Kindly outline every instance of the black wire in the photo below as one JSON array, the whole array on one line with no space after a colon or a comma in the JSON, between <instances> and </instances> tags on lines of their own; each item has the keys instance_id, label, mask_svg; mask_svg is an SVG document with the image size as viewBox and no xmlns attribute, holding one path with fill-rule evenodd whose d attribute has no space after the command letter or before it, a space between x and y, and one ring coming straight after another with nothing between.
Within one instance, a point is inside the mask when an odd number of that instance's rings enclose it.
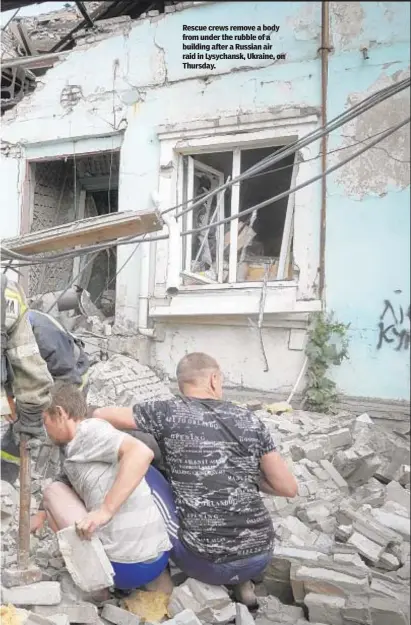
<instances>
[{"instance_id":1,"label":"black wire","mask_svg":"<svg viewBox=\"0 0 411 625\"><path fill-rule=\"evenodd\" d=\"M21 267L50 263L63 258L70 258L75 256L82 255L98 250L103 250L112 247L142 243L143 239L135 239L134 235L121 239L100 244L96 244L78 249L79 250L54 254L37 259L20 254L11 250L5 250L7 255L16 260L22 260ZM293 162L285 166L267 170L255 174L250 178L254 178L284 170L295 166ZM365 144L363 139L342 147L327 151L327 155L339 152L353 147L360 144ZM160 235L143 240L147 242L162 240L166 240L169 235ZM321 157L321 153L316 156L309 159L303 160L300 164L311 162L317 160ZM379 136L389 129L385 129L367 137L369 139ZM208 194L208 192L197 196L196 200Z\"/></svg>"},{"instance_id":2,"label":"black wire","mask_svg":"<svg viewBox=\"0 0 411 625\"><path fill-rule=\"evenodd\" d=\"M347 122L346 117L352 118L358 116L358 110L361 109L367 110L371 107L392 96L404 89L410 84L410 79L406 79L395 85L385 88L353 107L346 113L341 114L324 127L310 133L301 140L276 152L272 155L264 159L236 178L231 180L212 191L205 194L201 199L205 200L233 184L234 182L251 176L250 172L257 170L259 172L264 165L268 162L272 163L284 159L284 152L288 152L292 153L327 134ZM31 257L20 255L15 257L16 260L22 260L31 264L42 264L45 262L53 262L57 259L80 255L98 250L125 244L133 244L142 242L145 238L137 238L129 237L124 240L109 242L103 244L90 246L82 249L70 252L55 254L51 257L42 258L35 262ZM182 215L193 209L203 201L198 199L178 215ZM168 238L168 236L161 235L144 240L149 242ZM165 210L162 214L168 213L180 206L187 205L188 201ZM275 197L270 201L266 200L266 205L280 199ZM183 236L196 232L193 230L180 234ZM365 149L368 149L379 142L377 142L367 145ZM257 207L253 207L247 211L252 213ZM12 251L3 249L7 256ZM322 176L312 179L312 181L318 181ZM352 146L345 146L339 149L345 149ZM343 163L348 162L352 159L346 159ZM242 215L249 214L242 210ZM203 229L209 228L208 224ZM345 120L341 124L341 119ZM307 185L311 182L307 180ZM231 222L231 217L227 219ZM258 208L263 206L256 205ZM213 224L214 227L219 224ZM358 154L362 154L361 150Z\"/></svg>"}]
</instances>

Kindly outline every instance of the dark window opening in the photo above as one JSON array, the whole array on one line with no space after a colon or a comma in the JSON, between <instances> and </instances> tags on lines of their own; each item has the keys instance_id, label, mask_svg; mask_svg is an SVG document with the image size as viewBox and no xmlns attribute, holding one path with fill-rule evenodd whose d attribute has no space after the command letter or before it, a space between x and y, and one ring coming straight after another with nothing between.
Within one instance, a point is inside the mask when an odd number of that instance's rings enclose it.
<instances>
[{"instance_id":1,"label":"dark window opening","mask_svg":"<svg viewBox=\"0 0 411 625\"><path fill-rule=\"evenodd\" d=\"M119 153L112 151L83 156L60 158L49 161L39 161L31 164L32 171L33 199L31 231L36 231L69 223L85 218L101 216L118 211L118 187ZM114 312L117 261L115 248L101 251L93 260L90 254L61 260L51 264L31 267L29 277L29 293L30 297L63 290L74 280L74 284L88 291L94 304L102 310L106 316L112 316Z\"/></svg>"},{"instance_id":2,"label":"dark window opening","mask_svg":"<svg viewBox=\"0 0 411 625\"><path fill-rule=\"evenodd\" d=\"M284 241L284 229L290 195L243 217L242 212L285 191L290 188L294 163L294 154L283 159L263 172L256 174L240 183L238 206L233 199L232 187L208 200L196 208L185 218L184 229L191 230L218 221L235 213L239 213L236 262L237 268L236 282L284 279L292 279L292 228L290 229L289 240ZM230 223L182 238L183 240L183 269L184 285L229 281L229 266L233 251L230 245ZM185 198L189 200L216 188L233 175L233 151L199 154L184 157L184 186ZM278 146L252 149L242 149L240 153L240 173L244 172L282 147ZM282 262L284 269L278 274L282 246L286 254Z\"/></svg>"}]
</instances>

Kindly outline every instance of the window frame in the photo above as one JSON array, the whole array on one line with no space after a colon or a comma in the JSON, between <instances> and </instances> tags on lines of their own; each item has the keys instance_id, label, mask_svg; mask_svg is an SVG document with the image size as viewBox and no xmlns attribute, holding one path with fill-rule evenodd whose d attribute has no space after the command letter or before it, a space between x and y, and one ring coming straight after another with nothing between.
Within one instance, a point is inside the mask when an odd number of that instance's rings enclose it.
<instances>
[{"instance_id":1,"label":"window frame","mask_svg":"<svg viewBox=\"0 0 411 625\"><path fill-rule=\"evenodd\" d=\"M170 206L179 204L183 195L182 156L214 152L232 151L236 148L243 149L283 146L296 140L319 128L319 115L313 108L305 115L296 109L275 115L270 113L252 114L229 118L162 126L156 130L160 146L159 205L160 210L167 210ZM173 274L176 294L173 300L180 298L180 304L175 304L177 316L182 314L182 299L187 300L191 295L232 293L242 291L246 294L262 287L263 282L232 282L181 286L180 274L182 267L181 261L178 273L172 269L172 261L183 258L180 231L182 220L178 219L179 227L175 227L176 219L173 227L164 230L171 235L165 246L160 244L161 252L158 257L162 259L162 267L155 268L156 278L151 316L172 316L171 310L166 313L163 298L167 299L167 287L170 283L170 274ZM296 243L301 251L299 280L276 280L267 282L267 292L291 290L295 293L293 301L285 305L285 310L307 309L307 313L319 309L318 299L313 286L315 279L303 268L313 265L313 258L308 245L301 244L308 226L309 238L313 237L319 225L312 223L312 216L304 216L302 210L305 201L312 202L312 196L317 200L317 193L312 190L307 194L304 189L290 196L294 198L294 221L286 227L292 228L294 240L294 253ZM291 186L297 185L320 172L320 158L301 166L294 165ZM304 161L318 155L320 148L319 141L299 151L300 160ZM238 233L237 220L231 220L230 230ZM297 300L307 300L307 306L296 304ZM170 218L180 211L181 207L169 213ZM296 224L296 210L298 206L298 218ZM318 263L317 252L314 262Z\"/></svg>"}]
</instances>

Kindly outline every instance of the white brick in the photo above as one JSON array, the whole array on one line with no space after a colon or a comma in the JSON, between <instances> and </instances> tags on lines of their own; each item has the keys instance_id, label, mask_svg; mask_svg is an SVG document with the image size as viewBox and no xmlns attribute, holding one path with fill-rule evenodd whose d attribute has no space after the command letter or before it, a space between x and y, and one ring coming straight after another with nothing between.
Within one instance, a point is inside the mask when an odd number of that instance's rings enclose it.
<instances>
[{"instance_id":1,"label":"white brick","mask_svg":"<svg viewBox=\"0 0 411 625\"><path fill-rule=\"evenodd\" d=\"M355 547L361 555L362 555L375 565L378 562L385 549L384 547L374 542L368 538L357 532L354 532L347 542Z\"/></svg>"},{"instance_id":2,"label":"white brick","mask_svg":"<svg viewBox=\"0 0 411 625\"><path fill-rule=\"evenodd\" d=\"M74 527L70 527L58 532L57 536L61 553L64 559L67 568L74 581L83 591L91 593L109 587L113 584L114 572L110 562L99 539L95 536L90 540L82 540L77 534Z\"/></svg>"},{"instance_id":3,"label":"white brick","mask_svg":"<svg viewBox=\"0 0 411 625\"><path fill-rule=\"evenodd\" d=\"M110 604L106 604L101 614L102 618L116 625L140 625L140 618L132 613Z\"/></svg>"},{"instance_id":4,"label":"white brick","mask_svg":"<svg viewBox=\"0 0 411 625\"><path fill-rule=\"evenodd\" d=\"M305 596L304 602L308 609L310 622L326 623L329 625L344 625L342 614L341 612L345 605L345 598L341 597L325 595L313 593L310 593Z\"/></svg>"},{"instance_id":5,"label":"white brick","mask_svg":"<svg viewBox=\"0 0 411 625\"><path fill-rule=\"evenodd\" d=\"M223 608L230 604L231 602L230 598L226 589L220 586L216 586L203 583L194 579L190 578L186 582L196 600L201 606L219 609Z\"/></svg>"},{"instance_id":6,"label":"white brick","mask_svg":"<svg viewBox=\"0 0 411 625\"><path fill-rule=\"evenodd\" d=\"M245 605L238 603L236 605L236 616L235 625L254 625L255 623L253 616L250 613L248 609Z\"/></svg>"},{"instance_id":7,"label":"white brick","mask_svg":"<svg viewBox=\"0 0 411 625\"><path fill-rule=\"evenodd\" d=\"M58 605L61 601L61 593L60 584L57 582L40 582L29 585L7 589L3 588L2 593L2 602L6 604L12 604L16 606L33 605L42 605L49 606Z\"/></svg>"},{"instance_id":8,"label":"white brick","mask_svg":"<svg viewBox=\"0 0 411 625\"><path fill-rule=\"evenodd\" d=\"M42 605L37 606L33 608L33 612L47 617L51 619L62 614L67 615L70 623L80 623L83 625L98 625L100 622L97 607L91 603L78 601L77 603L62 603L55 607Z\"/></svg>"}]
</instances>

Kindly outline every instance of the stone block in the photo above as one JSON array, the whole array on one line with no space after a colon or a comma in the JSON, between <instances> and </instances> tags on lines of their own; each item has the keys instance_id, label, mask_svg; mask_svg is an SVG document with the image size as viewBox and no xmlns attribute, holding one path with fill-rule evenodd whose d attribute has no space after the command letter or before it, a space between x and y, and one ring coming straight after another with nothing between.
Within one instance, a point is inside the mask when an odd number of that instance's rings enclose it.
<instances>
[{"instance_id":1,"label":"stone block","mask_svg":"<svg viewBox=\"0 0 411 625\"><path fill-rule=\"evenodd\" d=\"M336 596L324 595L314 593L310 593L305 596L304 602L308 609L310 622L326 623L329 625L344 625L342 614L342 610L344 607L346 602L345 598Z\"/></svg>"},{"instance_id":2,"label":"stone block","mask_svg":"<svg viewBox=\"0 0 411 625\"><path fill-rule=\"evenodd\" d=\"M373 518L356 510L347 504L343 503L340 508L339 514L338 516L352 521L353 529L378 544L386 546L390 543L398 544L402 542L402 536L389 528L378 522Z\"/></svg>"},{"instance_id":3,"label":"stone block","mask_svg":"<svg viewBox=\"0 0 411 625\"><path fill-rule=\"evenodd\" d=\"M221 625L229 622L235 618L236 612L235 604L231 602L226 588L204 584L193 579L189 578L185 583L174 589L169 602L168 608L169 614L173 617L177 617L178 614L187 609L193 611L202 622Z\"/></svg>"},{"instance_id":4,"label":"stone block","mask_svg":"<svg viewBox=\"0 0 411 625\"><path fill-rule=\"evenodd\" d=\"M357 532L354 532L347 542L352 545L357 549L359 553L372 563L376 565L385 549L385 547L378 544L372 541L368 538Z\"/></svg>"},{"instance_id":5,"label":"stone block","mask_svg":"<svg viewBox=\"0 0 411 625\"><path fill-rule=\"evenodd\" d=\"M392 481L386 486L385 493L385 503L389 502L393 502L397 503L408 511L408 516L410 516L410 507L411 501L410 496L410 492L401 486L398 482Z\"/></svg>"},{"instance_id":6,"label":"stone block","mask_svg":"<svg viewBox=\"0 0 411 625\"><path fill-rule=\"evenodd\" d=\"M327 445L324 436L324 441L318 440L307 443L302 446L302 450L305 458L314 461L318 461L324 458Z\"/></svg>"},{"instance_id":7,"label":"stone block","mask_svg":"<svg viewBox=\"0 0 411 625\"><path fill-rule=\"evenodd\" d=\"M400 563L398 558L392 554L385 551L381 556L378 563L378 567L388 571L392 571L396 570L400 567Z\"/></svg>"},{"instance_id":8,"label":"stone block","mask_svg":"<svg viewBox=\"0 0 411 625\"><path fill-rule=\"evenodd\" d=\"M342 541L346 541L349 539L353 532L353 526L351 525L341 525L337 527L335 536L338 540Z\"/></svg>"},{"instance_id":9,"label":"stone block","mask_svg":"<svg viewBox=\"0 0 411 625\"><path fill-rule=\"evenodd\" d=\"M320 461L321 467L326 471L330 478L343 493L348 493L349 489L348 485L346 481L332 464L328 460L324 459Z\"/></svg>"},{"instance_id":10,"label":"stone block","mask_svg":"<svg viewBox=\"0 0 411 625\"><path fill-rule=\"evenodd\" d=\"M385 488L379 481L372 477L367 483L361 486L354 491L353 496L354 500L362 505L370 505L373 507L379 507L383 505L385 501Z\"/></svg>"},{"instance_id":11,"label":"stone block","mask_svg":"<svg viewBox=\"0 0 411 625\"><path fill-rule=\"evenodd\" d=\"M70 527L62 530L57 533L59 547L67 568L74 581L83 591L91 593L112 586L114 577L114 572L110 562L99 539L95 536L90 540L82 540L77 534L74 527ZM87 566L83 565L87 562Z\"/></svg>"},{"instance_id":12,"label":"stone block","mask_svg":"<svg viewBox=\"0 0 411 625\"><path fill-rule=\"evenodd\" d=\"M350 597L347 599L346 604L342 609L342 614L344 621L344 625L353 623L353 625L358 623L365 624L371 624L371 619L369 605L369 597L368 596L364 597Z\"/></svg>"},{"instance_id":13,"label":"stone block","mask_svg":"<svg viewBox=\"0 0 411 625\"><path fill-rule=\"evenodd\" d=\"M180 613L172 620L167 622L171 625L201 625L201 621L197 617L192 610L185 610Z\"/></svg>"},{"instance_id":14,"label":"stone block","mask_svg":"<svg viewBox=\"0 0 411 625\"><path fill-rule=\"evenodd\" d=\"M58 614L49 618L50 622L54 625L70 625L70 621L67 615L63 614Z\"/></svg>"},{"instance_id":15,"label":"stone block","mask_svg":"<svg viewBox=\"0 0 411 625\"><path fill-rule=\"evenodd\" d=\"M380 509L376 509L371 511L375 519L383 526L409 540L411 531L409 519Z\"/></svg>"},{"instance_id":16,"label":"stone block","mask_svg":"<svg viewBox=\"0 0 411 625\"><path fill-rule=\"evenodd\" d=\"M194 597L200 606L208 607L218 609L224 608L232 602L227 591L224 587L205 584L195 579L189 578L186 583Z\"/></svg>"},{"instance_id":17,"label":"stone block","mask_svg":"<svg viewBox=\"0 0 411 625\"><path fill-rule=\"evenodd\" d=\"M122 609L116 606L110 604L106 604L103 609L101 614L102 618L116 625L140 625L140 618L128 611Z\"/></svg>"},{"instance_id":18,"label":"stone block","mask_svg":"<svg viewBox=\"0 0 411 625\"><path fill-rule=\"evenodd\" d=\"M329 433L328 437L329 441L329 445L332 450L335 450L340 448L347 447L351 446L353 442L351 432L348 428L343 428L336 431Z\"/></svg>"},{"instance_id":19,"label":"stone block","mask_svg":"<svg viewBox=\"0 0 411 625\"><path fill-rule=\"evenodd\" d=\"M36 614L32 612L28 612L23 616L24 620L22 622L23 625L55 625L55 621L51 619ZM68 621L65 622L70 625Z\"/></svg>"},{"instance_id":20,"label":"stone block","mask_svg":"<svg viewBox=\"0 0 411 625\"><path fill-rule=\"evenodd\" d=\"M377 578L377 572L374 571L370 586L372 595L391 599L399 603L407 603L409 600L409 586L399 583L399 580L395 581L391 578L384 577L383 575Z\"/></svg>"},{"instance_id":21,"label":"stone block","mask_svg":"<svg viewBox=\"0 0 411 625\"><path fill-rule=\"evenodd\" d=\"M357 552L352 554L348 553L335 553L333 558L336 563L351 566L367 569L366 565L361 559Z\"/></svg>"},{"instance_id":22,"label":"stone block","mask_svg":"<svg viewBox=\"0 0 411 625\"><path fill-rule=\"evenodd\" d=\"M367 458L362 459L358 466L347 478L348 483L352 488L357 487L365 483L376 474L382 462L379 456L374 455L374 456Z\"/></svg>"},{"instance_id":23,"label":"stone block","mask_svg":"<svg viewBox=\"0 0 411 625\"><path fill-rule=\"evenodd\" d=\"M235 625L254 625L255 623L253 616L250 613L247 607L243 604L237 603L236 606L236 614Z\"/></svg>"},{"instance_id":24,"label":"stone block","mask_svg":"<svg viewBox=\"0 0 411 625\"><path fill-rule=\"evenodd\" d=\"M49 606L58 605L61 601L61 593L60 584L57 582L40 582L30 585L5 589L7 588L2 588L2 602L6 604L12 604L16 606L26 606L24 605L36 606L40 605Z\"/></svg>"},{"instance_id":25,"label":"stone block","mask_svg":"<svg viewBox=\"0 0 411 625\"><path fill-rule=\"evenodd\" d=\"M303 582L304 586L304 592L307 594L311 592L319 594L325 594L343 597L353 595L360 595L366 593L369 588L368 579L356 577L330 569L301 566L295 570L295 574L291 569L292 581Z\"/></svg>"},{"instance_id":26,"label":"stone block","mask_svg":"<svg viewBox=\"0 0 411 625\"><path fill-rule=\"evenodd\" d=\"M409 619L407 614L408 610L406 605L402 605L395 601L387 599L386 597L372 597L370 600L370 610L373 625L409 625Z\"/></svg>"},{"instance_id":27,"label":"stone block","mask_svg":"<svg viewBox=\"0 0 411 625\"><path fill-rule=\"evenodd\" d=\"M51 618L62 614L67 615L70 623L81 623L81 625L99 625L99 617L97 607L91 603L85 602L61 603L57 606L54 607L50 606L40 605L33 608L33 612Z\"/></svg>"}]
</instances>

